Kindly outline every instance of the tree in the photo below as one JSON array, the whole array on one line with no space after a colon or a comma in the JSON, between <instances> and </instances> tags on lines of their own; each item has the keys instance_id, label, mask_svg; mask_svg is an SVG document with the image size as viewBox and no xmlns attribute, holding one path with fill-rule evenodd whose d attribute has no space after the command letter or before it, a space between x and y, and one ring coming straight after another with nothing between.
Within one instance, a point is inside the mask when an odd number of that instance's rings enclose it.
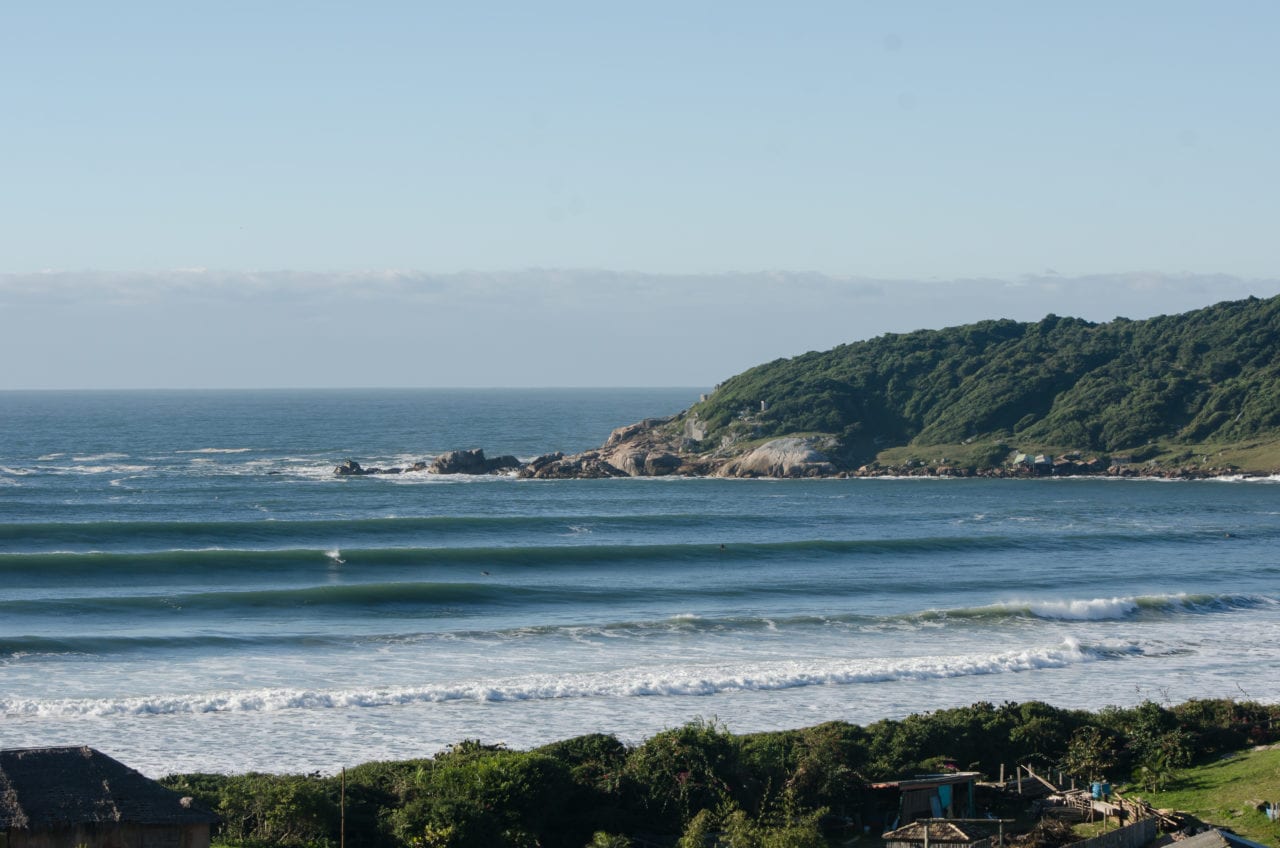
<instances>
[{"instance_id":1,"label":"tree","mask_svg":"<svg viewBox=\"0 0 1280 848\"><path fill-rule=\"evenodd\" d=\"M1117 762L1117 740L1112 732L1093 724L1079 729L1071 736L1061 767L1070 774L1092 781L1102 779L1110 769L1114 768Z\"/></svg>"}]
</instances>

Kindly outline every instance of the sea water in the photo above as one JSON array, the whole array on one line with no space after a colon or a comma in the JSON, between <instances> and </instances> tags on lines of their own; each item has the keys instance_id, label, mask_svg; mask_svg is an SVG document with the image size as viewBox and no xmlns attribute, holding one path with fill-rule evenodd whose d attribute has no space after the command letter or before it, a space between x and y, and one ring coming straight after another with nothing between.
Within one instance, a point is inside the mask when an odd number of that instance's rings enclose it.
<instances>
[{"instance_id":1,"label":"sea water","mask_svg":"<svg viewBox=\"0 0 1280 848\"><path fill-rule=\"evenodd\" d=\"M859 723L981 701L1030 700L1086 708L1215 696L1280 701L1280 487L1271 480L804 480L630 479L542 481L424 474L338 478L332 467L350 457L366 465L403 466L458 447L529 456L598 446L614 426L676 412L696 400L699 389L515 391L0 392L0 747L90 744L154 776L175 771L329 771L374 759L424 757L466 738L523 748L598 730L631 742L697 717L714 718L735 732L798 727L838 718Z\"/></svg>"}]
</instances>

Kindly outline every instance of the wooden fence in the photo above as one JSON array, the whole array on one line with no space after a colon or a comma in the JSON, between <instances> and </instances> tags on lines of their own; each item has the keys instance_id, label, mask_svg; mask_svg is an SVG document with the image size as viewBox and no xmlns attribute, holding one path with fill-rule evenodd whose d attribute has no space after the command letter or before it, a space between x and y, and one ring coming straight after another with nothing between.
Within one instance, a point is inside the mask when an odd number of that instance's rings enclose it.
<instances>
[{"instance_id":1,"label":"wooden fence","mask_svg":"<svg viewBox=\"0 0 1280 848\"><path fill-rule=\"evenodd\" d=\"M1157 835L1157 819L1153 817L1141 819L1121 828L1072 844L1066 848L1140 848L1154 840Z\"/></svg>"}]
</instances>

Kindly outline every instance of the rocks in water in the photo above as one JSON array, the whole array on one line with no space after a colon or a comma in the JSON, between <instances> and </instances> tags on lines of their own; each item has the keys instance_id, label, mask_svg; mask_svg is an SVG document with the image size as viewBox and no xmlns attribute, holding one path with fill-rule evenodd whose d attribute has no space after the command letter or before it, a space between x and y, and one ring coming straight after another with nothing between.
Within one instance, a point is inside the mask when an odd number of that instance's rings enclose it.
<instances>
[{"instance_id":1,"label":"rocks in water","mask_svg":"<svg viewBox=\"0 0 1280 848\"><path fill-rule=\"evenodd\" d=\"M487 459L481 449L446 452L430 462L422 461L416 462L406 468L366 468L353 459L348 459L334 468L334 474L338 476L361 476L387 474L398 474L406 472L425 472L435 474L484 474L503 473L520 469L523 465L515 456L507 455Z\"/></svg>"},{"instance_id":2,"label":"rocks in water","mask_svg":"<svg viewBox=\"0 0 1280 848\"><path fill-rule=\"evenodd\" d=\"M599 451L589 451L584 453L568 456L558 452L537 457L521 468L518 476L523 478L542 479L592 479L628 476L627 473L602 459Z\"/></svg>"},{"instance_id":3,"label":"rocks in water","mask_svg":"<svg viewBox=\"0 0 1280 848\"><path fill-rule=\"evenodd\" d=\"M373 475L396 474L402 473L403 469L397 468L386 468L374 467L366 468L362 467L360 463L352 459L348 459L334 468L334 474L338 476L360 476Z\"/></svg>"},{"instance_id":4,"label":"rocks in water","mask_svg":"<svg viewBox=\"0 0 1280 848\"><path fill-rule=\"evenodd\" d=\"M507 455L489 459L485 457L483 449L449 451L440 455L424 469L429 473L438 474L469 474L473 475L488 474L518 469L523 465L515 456Z\"/></svg>"}]
</instances>

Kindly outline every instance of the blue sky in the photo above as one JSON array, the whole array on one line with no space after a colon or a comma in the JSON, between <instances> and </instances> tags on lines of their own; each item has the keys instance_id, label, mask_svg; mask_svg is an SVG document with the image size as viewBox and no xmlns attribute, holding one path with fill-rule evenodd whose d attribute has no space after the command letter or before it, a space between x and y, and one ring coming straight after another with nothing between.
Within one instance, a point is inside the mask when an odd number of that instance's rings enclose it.
<instances>
[{"instance_id":1,"label":"blue sky","mask_svg":"<svg viewBox=\"0 0 1280 848\"><path fill-rule=\"evenodd\" d=\"M529 3L51 2L0 5L0 304L9 332L0 354L9 358L64 327L65 360L10 369L0 386L264 385L363 384L571 385L708 383L760 361L884 332L995 316L1154 314L1280 289L1275 221L1280 220L1280 54L1280 6L1270 2L892 3ZM445 344L413 337L425 279L446 280L423 323L450 314L501 316L487 353L474 334L454 339L453 376L400 365L445 356ZM327 358L296 316L342 324L331 310L382 317L389 339L351 347L352 369L308 367ZM646 338L634 323L685 355L622 376L616 364ZM173 343L155 322L185 325L191 360L166 371L143 352ZM676 311L713 310L728 297L734 321L672 319ZM266 373L253 365L292 352L298 363ZM581 331L545 335L570 310ZM111 312L123 284L134 307ZM1011 300L1008 286L1039 280ZM876 287L878 308L868 308L865 286Z\"/></svg>"}]
</instances>

